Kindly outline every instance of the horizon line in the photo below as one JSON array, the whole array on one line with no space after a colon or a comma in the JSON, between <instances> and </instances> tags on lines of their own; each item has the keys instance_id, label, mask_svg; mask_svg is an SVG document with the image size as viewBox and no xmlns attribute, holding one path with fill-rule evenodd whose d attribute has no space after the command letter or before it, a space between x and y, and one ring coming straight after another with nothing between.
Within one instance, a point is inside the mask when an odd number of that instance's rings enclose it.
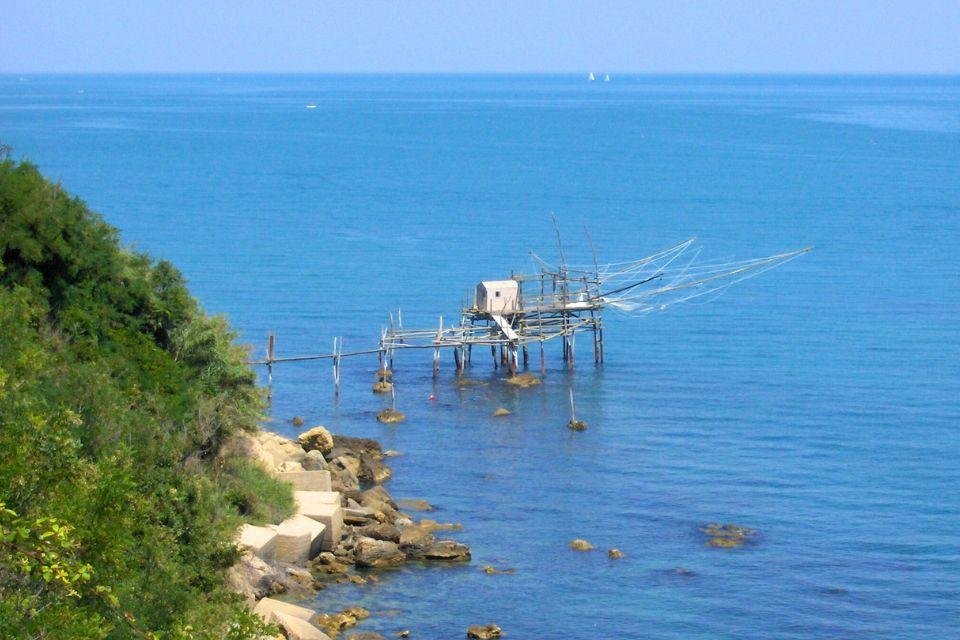
<instances>
[{"instance_id":1,"label":"horizon line","mask_svg":"<svg viewBox=\"0 0 960 640\"><path fill-rule=\"evenodd\" d=\"M115 71L10 71L0 70L0 76L79 76L168 75L207 76L212 75L231 76L254 75L374 76L574 76L591 74L629 76L687 76L691 77L714 76L784 76L807 77L851 76L856 77L882 77L913 76L942 77L960 76L960 69L953 71L678 71L618 71L585 69L572 71L365 71L279 71L275 70L241 71L202 70L196 71L135 70Z\"/></svg>"}]
</instances>

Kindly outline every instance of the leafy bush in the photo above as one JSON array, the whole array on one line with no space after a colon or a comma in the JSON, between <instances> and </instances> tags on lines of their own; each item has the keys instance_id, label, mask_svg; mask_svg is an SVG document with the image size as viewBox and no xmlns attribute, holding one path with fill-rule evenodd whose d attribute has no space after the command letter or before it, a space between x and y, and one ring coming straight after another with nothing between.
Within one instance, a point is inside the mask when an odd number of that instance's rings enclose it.
<instances>
[{"instance_id":1,"label":"leafy bush","mask_svg":"<svg viewBox=\"0 0 960 640\"><path fill-rule=\"evenodd\" d=\"M219 447L232 433L255 428L262 411L262 397L226 319L207 316L187 291L181 274L171 265L121 248L117 232L79 201L47 181L28 163L16 163L0 152L0 555L0 638L258 638L265 629L223 585L223 572L237 557L231 537L241 519L267 520L287 514L292 505L291 489L245 463L219 460Z\"/></svg>"}]
</instances>

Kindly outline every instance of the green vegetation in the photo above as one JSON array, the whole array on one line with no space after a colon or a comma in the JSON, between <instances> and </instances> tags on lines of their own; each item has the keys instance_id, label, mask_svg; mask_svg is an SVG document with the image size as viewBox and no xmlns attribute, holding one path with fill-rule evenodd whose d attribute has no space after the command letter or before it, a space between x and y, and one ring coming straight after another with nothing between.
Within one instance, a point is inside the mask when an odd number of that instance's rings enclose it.
<instances>
[{"instance_id":1,"label":"green vegetation","mask_svg":"<svg viewBox=\"0 0 960 640\"><path fill-rule=\"evenodd\" d=\"M0 147L0 531L0 638L258 638L264 628L223 585L224 571L237 559L232 534L243 519L266 520L288 512L292 501L289 486L278 484L255 466L219 457L220 446L232 433L255 428L263 404L255 380L225 320L205 315L185 287L182 276L172 265L120 247L117 232L79 201L44 179L32 164L16 162Z\"/></svg>"}]
</instances>

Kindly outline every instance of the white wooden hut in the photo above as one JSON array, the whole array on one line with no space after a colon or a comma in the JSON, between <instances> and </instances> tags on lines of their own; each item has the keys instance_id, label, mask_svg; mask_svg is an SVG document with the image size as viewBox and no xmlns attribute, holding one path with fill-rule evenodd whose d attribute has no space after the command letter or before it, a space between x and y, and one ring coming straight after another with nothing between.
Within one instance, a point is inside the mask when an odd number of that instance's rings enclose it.
<instances>
[{"instance_id":1,"label":"white wooden hut","mask_svg":"<svg viewBox=\"0 0 960 640\"><path fill-rule=\"evenodd\" d=\"M482 281L477 285L476 292L477 307L479 311L491 314L499 315L519 312L519 286L516 280L500 280L498 281Z\"/></svg>"}]
</instances>

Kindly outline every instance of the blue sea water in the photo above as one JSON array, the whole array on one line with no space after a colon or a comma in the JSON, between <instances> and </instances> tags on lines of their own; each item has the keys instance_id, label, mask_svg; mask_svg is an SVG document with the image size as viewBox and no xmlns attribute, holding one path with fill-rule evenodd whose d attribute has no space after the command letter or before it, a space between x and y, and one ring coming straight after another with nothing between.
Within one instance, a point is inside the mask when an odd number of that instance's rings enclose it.
<instances>
[{"instance_id":1,"label":"blue sea water","mask_svg":"<svg viewBox=\"0 0 960 640\"><path fill-rule=\"evenodd\" d=\"M359 628L390 634L408 627L416 638L461 638L468 624L497 622L511 638L960 638L960 135L960 79L953 77L614 77L609 84L564 76L0 76L0 139L103 214L130 244L177 263L207 310L227 314L259 356L272 329L282 356L327 351L340 335L346 350L374 346L389 311L402 307L405 326L434 327L440 313L451 319L474 283L531 267L529 252L556 259L551 213L557 216L570 260L591 261L582 229L587 226L603 262L632 259L695 235L702 241L702 260L740 259L816 244L816 251L711 299L640 318L608 313L606 364L594 368L590 340L580 340L576 371L565 370L556 344L549 352L546 384L526 391L506 388L488 358L475 355L467 376L481 383L458 390L449 358L434 382L428 353L401 353L395 363L398 406L409 418L398 426L380 426L373 416L387 401L370 393L376 357L345 361L340 399L335 401L329 363L285 364L275 369L270 427L295 436L294 414L339 433L373 437L405 455L392 459L394 496L425 498L439 507L435 519L461 522L475 558L468 567L406 567L371 585L327 589L312 604L328 610L359 602L375 614ZM758 543L734 551L708 548L697 528L707 521L738 522L760 530ZM589 430L574 434L565 428L569 384ZM577 554L566 547L576 536L591 540L598 551ZM485 575L484 564L517 568L513 575ZM609 546L625 551L625 560L607 560ZM508 418L490 418L499 405L514 411Z\"/></svg>"}]
</instances>

